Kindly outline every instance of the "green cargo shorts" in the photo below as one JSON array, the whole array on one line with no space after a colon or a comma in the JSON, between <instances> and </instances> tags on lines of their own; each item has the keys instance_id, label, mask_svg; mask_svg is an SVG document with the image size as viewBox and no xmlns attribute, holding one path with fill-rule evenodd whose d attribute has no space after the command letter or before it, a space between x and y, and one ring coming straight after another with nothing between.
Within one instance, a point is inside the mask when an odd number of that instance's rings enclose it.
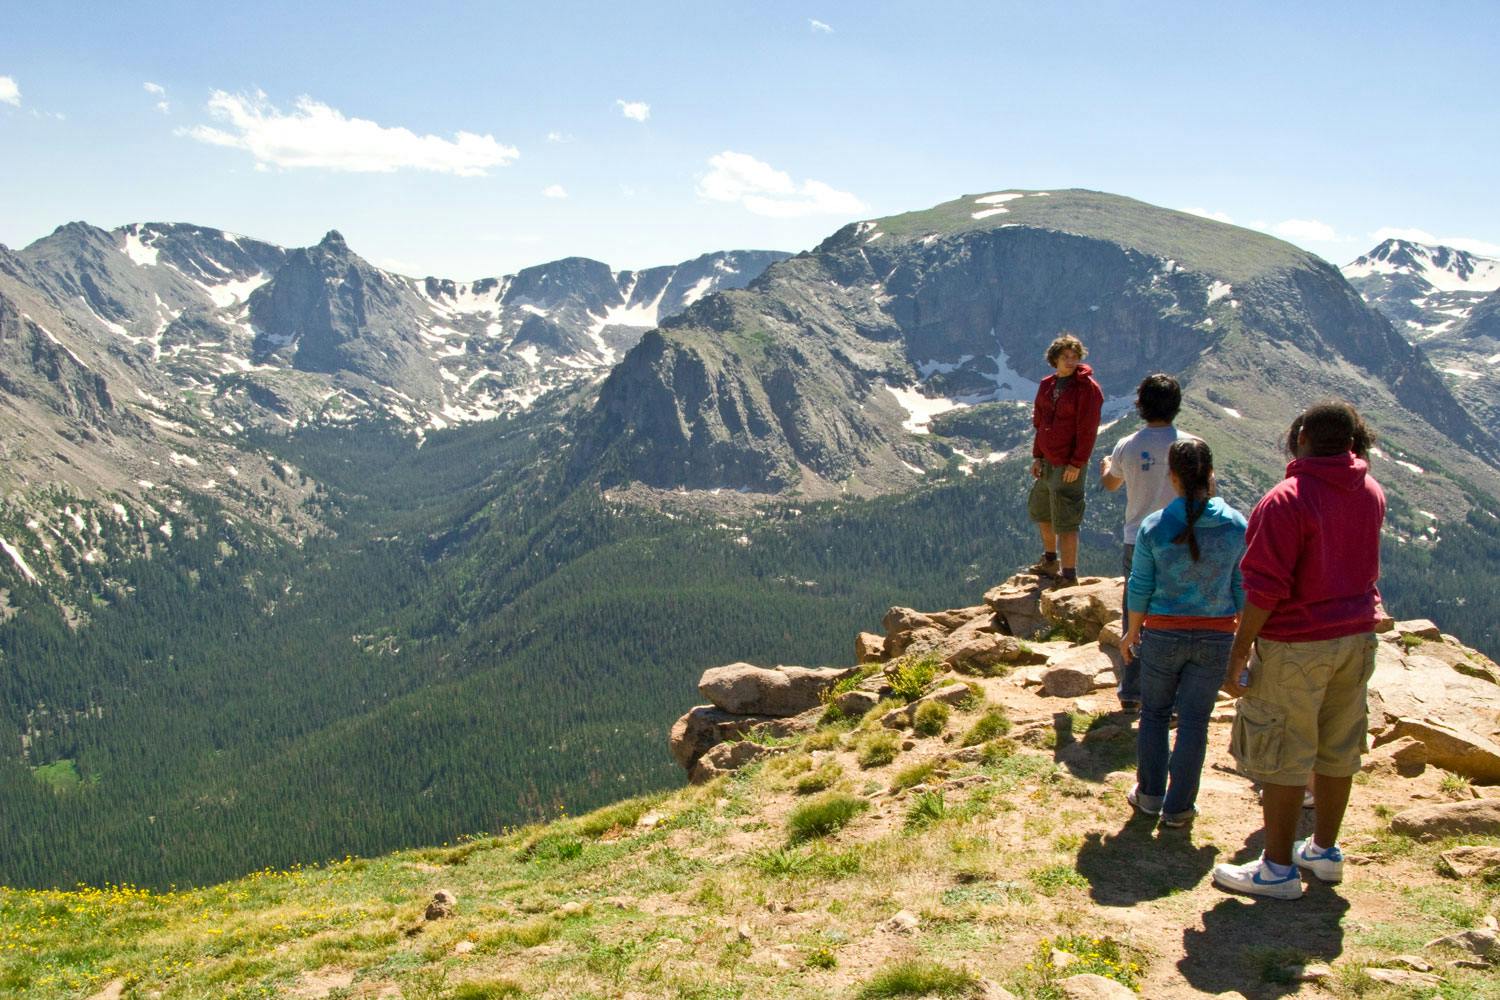
<instances>
[{"instance_id":1,"label":"green cargo shorts","mask_svg":"<svg viewBox=\"0 0 1500 1000\"><path fill-rule=\"evenodd\" d=\"M1055 466L1041 458L1042 476L1035 481L1028 499L1028 514L1033 523L1050 524L1055 533L1067 534L1079 531L1085 508L1085 471L1081 471L1078 477L1071 483L1062 482L1062 474L1067 466Z\"/></svg>"}]
</instances>

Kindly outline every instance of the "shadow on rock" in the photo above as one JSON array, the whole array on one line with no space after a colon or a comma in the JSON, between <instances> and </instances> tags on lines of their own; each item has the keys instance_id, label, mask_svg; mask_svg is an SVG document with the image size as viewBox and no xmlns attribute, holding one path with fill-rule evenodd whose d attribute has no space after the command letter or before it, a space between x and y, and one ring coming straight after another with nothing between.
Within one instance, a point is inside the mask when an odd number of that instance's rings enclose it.
<instances>
[{"instance_id":1,"label":"shadow on rock","mask_svg":"<svg viewBox=\"0 0 1500 1000\"><path fill-rule=\"evenodd\" d=\"M1193 846L1188 832L1162 829L1158 831L1153 818L1135 813L1115 835L1089 834L1077 856L1076 868L1089 882L1093 901L1106 906L1128 906L1195 887L1206 877L1215 860L1217 849L1207 845Z\"/></svg>"},{"instance_id":2,"label":"shadow on rock","mask_svg":"<svg viewBox=\"0 0 1500 1000\"><path fill-rule=\"evenodd\" d=\"M1228 991L1253 989L1257 997L1279 997L1298 993L1305 984L1290 981L1294 967L1315 962L1332 963L1344 950L1342 922L1350 904L1330 886L1311 880L1302 899L1293 901L1227 896L1202 915L1201 927L1187 927L1183 933L1183 956L1177 967L1184 980L1201 993L1214 995Z\"/></svg>"}]
</instances>

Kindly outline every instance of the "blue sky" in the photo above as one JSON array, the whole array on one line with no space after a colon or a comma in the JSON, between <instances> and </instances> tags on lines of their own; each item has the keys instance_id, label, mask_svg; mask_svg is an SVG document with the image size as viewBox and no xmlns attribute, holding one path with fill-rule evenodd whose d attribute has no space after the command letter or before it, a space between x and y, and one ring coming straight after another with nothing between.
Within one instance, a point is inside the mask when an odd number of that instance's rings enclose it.
<instances>
[{"instance_id":1,"label":"blue sky","mask_svg":"<svg viewBox=\"0 0 1500 1000\"><path fill-rule=\"evenodd\" d=\"M359 254L402 273L474 279L576 253L624 268L675 262L716 248L808 249L843 224L1006 188L1092 187L1267 229L1342 264L1398 231L1500 255L1500 201L1492 190L1500 155L1500 105L1493 88L1500 47L1500 4L1440 6L1421 14L1407 4L895 3L392 3L11 3L0 20L0 242L17 248L76 218L108 228L134 221L192 221L295 247L337 227Z\"/></svg>"}]
</instances>

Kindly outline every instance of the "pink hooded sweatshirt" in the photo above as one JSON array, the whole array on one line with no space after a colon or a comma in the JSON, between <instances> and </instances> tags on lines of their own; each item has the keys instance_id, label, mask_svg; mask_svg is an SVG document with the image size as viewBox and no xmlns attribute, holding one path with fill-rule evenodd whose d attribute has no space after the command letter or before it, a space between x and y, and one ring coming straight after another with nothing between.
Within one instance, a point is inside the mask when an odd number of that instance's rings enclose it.
<instances>
[{"instance_id":1,"label":"pink hooded sweatshirt","mask_svg":"<svg viewBox=\"0 0 1500 1000\"><path fill-rule=\"evenodd\" d=\"M1286 478L1264 496L1251 513L1241 565L1246 601L1271 613L1259 635L1273 641L1298 642L1332 639L1374 630L1377 620L1380 533L1386 508L1384 492L1368 471L1368 464L1347 451L1341 455L1300 458L1287 465Z\"/></svg>"}]
</instances>

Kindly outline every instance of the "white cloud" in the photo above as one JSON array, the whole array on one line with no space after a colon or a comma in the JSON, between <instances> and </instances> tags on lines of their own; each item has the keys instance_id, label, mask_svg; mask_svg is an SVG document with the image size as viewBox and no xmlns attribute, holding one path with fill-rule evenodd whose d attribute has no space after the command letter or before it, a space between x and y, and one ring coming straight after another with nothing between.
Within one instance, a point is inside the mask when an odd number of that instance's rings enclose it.
<instances>
[{"instance_id":1,"label":"white cloud","mask_svg":"<svg viewBox=\"0 0 1500 1000\"><path fill-rule=\"evenodd\" d=\"M710 172L700 179L697 188L699 196L708 200L737 203L754 214L778 218L791 218L822 214L858 215L867 208L854 194L839 191L820 181L805 180L798 184L786 173L743 153L725 151L709 159Z\"/></svg>"},{"instance_id":2,"label":"white cloud","mask_svg":"<svg viewBox=\"0 0 1500 1000\"><path fill-rule=\"evenodd\" d=\"M638 101L626 101L622 99L616 101L622 113L627 118L639 122L646 122L650 116L650 106L646 102Z\"/></svg>"},{"instance_id":3,"label":"white cloud","mask_svg":"<svg viewBox=\"0 0 1500 1000\"><path fill-rule=\"evenodd\" d=\"M1372 238L1378 243L1390 239L1396 239L1436 246L1446 246L1485 256L1500 257L1500 244L1467 237L1440 237L1423 230L1414 228L1384 227L1372 234Z\"/></svg>"},{"instance_id":4,"label":"white cloud","mask_svg":"<svg viewBox=\"0 0 1500 1000\"><path fill-rule=\"evenodd\" d=\"M1228 224L1233 224L1233 220L1228 214L1221 211L1212 211L1199 207L1190 207L1183 210L1187 213Z\"/></svg>"},{"instance_id":5,"label":"white cloud","mask_svg":"<svg viewBox=\"0 0 1500 1000\"><path fill-rule=\"evenodd\" d=\"M0 76L0 103L4 103L19 107L21 103L20 92L17 82L11 76Z\"/></svg>"},{"instance_id":6,"label":"white cloud","mask_svg":"<svg viewBox=\"0 0 1500 1000\"><path fill-rule=\"evenodd\" d=\"M392 172L404 168L467 176L484 176L489 168L508 165L520 155L516 148L498 143L492 136L459 131L451 141L432 134L418 135L403 127L387 127L366 119L345 117L341 112L310 97L298 97L291 113L284 113L270 103L263 92L247 95L215 91L207 105L212 116L227 125L229 130L201 125L181 132L200 142L249 151L262 171L272 165L285 168L312 167L351 172Z\"/></svg>"},{"instance_id":7,"label":"white cloud","mask_svg":"<svg viewBox=\"0 0 1500 1000\"><path fill-rule=\"evenodd\" d=\"M546 187L542 192L545 197L553 199L566 199L568 194L564 187L559 184L553 184Z\"/></svg>"},{"instance_id":8,"label":"white cloud","mask_svg":"<svg viewBox=\"0 0 1500 1000\"><path fill-rule=\"evenodd\" d=\"M1292 241L1329 242L1337 241L1341 239L1333 228L1327 224L1316 220L1289 219L1275 224L1269 230L1275 234Z\"/></svg>"},{"instance_id":9,"label":"white cloud","mask_svg":"<svg viewBox=\"0 0 1500 1000\"><path fill-rule=\"evenodd\" d=\"M165 99L166 89L162 86L153 82L147 81L143 83L143 89L150 94L159 98L155 105L157 110L165 114L170 112L170 102Z\"/></svg>"},{"instance_id":10,"label":"white cloud","mask_svg":"<svg viewBox=\"0 0 1500 1000\"><path fill-rule=\"evenodd\" d=\"M547 132L546 141L550 143L570 143L574 141L574 137L556 130Z\"/></svg>"},{"instance_id":11,"label":"white cloud","mask_svg":"<svg viewBox=\"0 0 1500 1000\"><path fill-rule=\"evenodd\" d=\"M819 20L810 18L809 23L811 30L816 33L833 33L834 29L828 24Z\"/></svg>"}]
</instances>

